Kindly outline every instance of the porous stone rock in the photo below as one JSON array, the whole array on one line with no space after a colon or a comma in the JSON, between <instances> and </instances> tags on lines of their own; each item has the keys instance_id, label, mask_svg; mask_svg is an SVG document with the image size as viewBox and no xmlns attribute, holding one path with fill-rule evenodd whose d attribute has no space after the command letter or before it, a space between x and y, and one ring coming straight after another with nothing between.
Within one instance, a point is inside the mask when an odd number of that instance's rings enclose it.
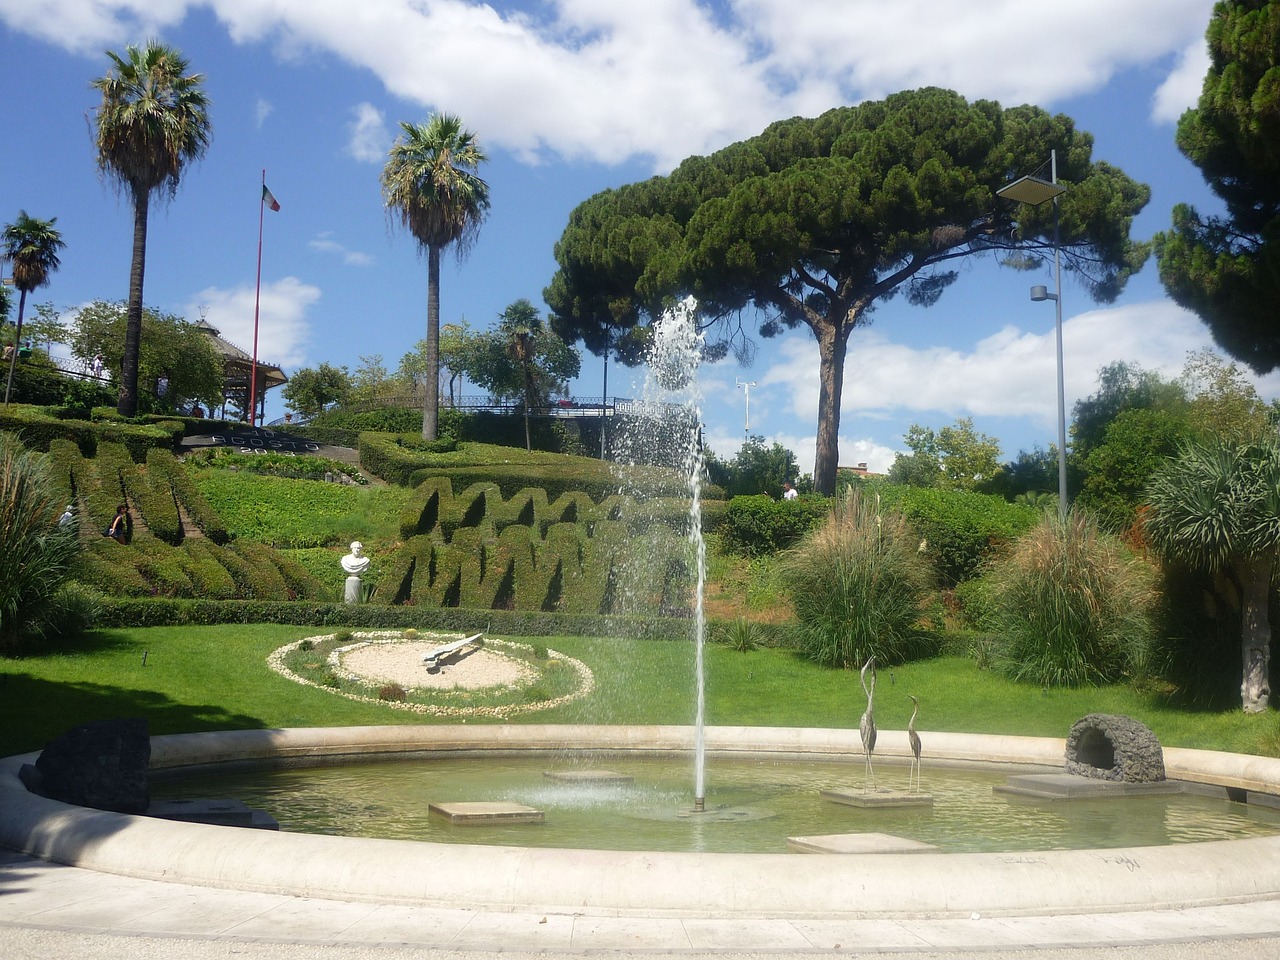
<instances>
[{"instance_id":1,"label":"porous stone rock","mask_svg":"<svg viewBox=\"0 0 1280 960\"><path fill-rule=\"evenodd\" d=\"M89 722L77 727L49 742L35 762L37 792L49 798L72 804L123 813L142 813L149 805L148 771L150 755L150 740L147 722L142 717ZM26 780L30 789L33 781Z\"/></svg>"},{"instance_id":2,"label":"porous stone rock","mask_svg":"<svg viewBox=\"0 0 1280 960\"><path fill-rule=\"evenodd\" d=\"M1165 781L1162 747L1153 732L1141 722L1129 717L1103 714L1090 714L1077 721L1071 728L1066 745L1066 772L1096 779L1131 783L1151 783Z\"/></svg>"}]
</instances>

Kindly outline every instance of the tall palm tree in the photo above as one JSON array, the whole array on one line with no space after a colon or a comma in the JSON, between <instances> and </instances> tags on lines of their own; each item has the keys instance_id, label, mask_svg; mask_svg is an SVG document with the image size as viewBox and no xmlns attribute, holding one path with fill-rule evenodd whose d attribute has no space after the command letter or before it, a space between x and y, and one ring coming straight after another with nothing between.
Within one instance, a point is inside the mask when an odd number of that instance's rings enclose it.
<instances>
[{"instance_id":1,"label":"tall palm tree","mask_svg":"<svg viewBox=\"0 0 1280 960\"><path fill-rule=\"evenodd\" d=\"M1273 436L1251 441L1210 438L1183 442L1180 452L1153 475L1146 492L1150 510L1144 526L1148 538L1162 556L1211 572L1222 572L1234 582L1242 603L1242 705L1245 712L1263 712L1269 701L1269 597L1280 559L1280 443Z\"/></svg>"},{"instance_id":2,"label":"tall palm tree","mask_svg":"<svg viewBox=\"0 0 1280 960\"><path fill-rule=\"evenodd\" d=\"M153 192L164 201L175 196L185 165L204 156L212 135L203 75L191 73L187 60L174 48L149 40L143 47L127 46L123 56L108 51L113 66L106 75L93 81L92 86L103 95L97 114L95 143L99 170L133 198L134 234L118 411L126 417L136 413L138 394L138 371L149 202Z\"/></svg>"},{"instance_id":3,"label":"tall palm tree","mask_svg":"<svg viewBox=\"0 0 1280 960\"><path fill-rule=\"evenodd\" d=\"M392 146L381 179L384 201L389 215L398 220L428 254L427 332L425 356L426 380L422 437L432 441L438 436L439 320L439 280L441 251L452 244L461 260L473 244L490 205L488 185L476 172L486 159L473 132L464 128L459 117L444 113L432 115L425 124L401 123L401 135Z\"/></svg>"},{"instance_id":4,"label":"tall palm tree","mask_svg":"<svg viewBox=\"0 0 1280 960\"><path fill-rule=\"evenodd\" d=\"M17 357L17 348L20 342L27 294L48 284L51 274L61 265L58 253L65 245L60 232L55 227L58 218L43 220L31 217L22 209L14 222L7 225L0 236L0 259L11 262L13 285L20 291L14 347L10 354L4 401L8 406Z\"/></svg>"}]
</instances>

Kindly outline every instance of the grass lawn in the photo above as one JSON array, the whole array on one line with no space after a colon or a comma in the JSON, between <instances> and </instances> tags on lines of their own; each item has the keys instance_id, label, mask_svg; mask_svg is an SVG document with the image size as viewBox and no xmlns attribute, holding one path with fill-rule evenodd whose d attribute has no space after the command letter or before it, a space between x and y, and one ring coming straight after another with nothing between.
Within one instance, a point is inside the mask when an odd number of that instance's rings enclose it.
<instances>
[{"instance_id":1,"label":"grass lawn","mask_svg":"<svg viewBox=\"0 0 1280 960\"><path fill-rule=\"evenodd\" d=\"M0 660L0 757L40 749L49 739L81 722L109 717L145 716L154 734L228 729L433 722L429 718L378 704L357 702L289 681L267 668L266 657L280 645L321 632L312 627L232 626L99 630L53 653ZM944 657L880 671L875 712L882 729L903 729L910 714L909 693L921 699L920 731L936 730L1064 737L1074 721L1091 712L1127 714L1148 723L1166 746L1185 746L1280 756L1280 713L1246 715L1238 710L1198 712L1165 704L1159 696L1124 686L1048 690L1015 684L958 657ZM742 653L720 645L707 649L707 717L710 724L855 728L865 703L856 672L823 669L785 650L763 649ZM691 724L693 650L689 644L564 637L543 638L546 646L584 661L596 674L597 688L589 698L551 710L526 714L510 722Z\"/></svg>"}]
</instances>

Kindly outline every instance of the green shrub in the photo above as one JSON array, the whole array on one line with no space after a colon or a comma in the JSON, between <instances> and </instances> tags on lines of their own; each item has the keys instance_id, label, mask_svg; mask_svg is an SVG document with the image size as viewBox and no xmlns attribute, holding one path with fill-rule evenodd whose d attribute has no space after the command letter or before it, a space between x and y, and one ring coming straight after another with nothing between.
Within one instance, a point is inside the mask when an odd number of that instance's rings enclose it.
<instances>
[{"instance_id":1,"label":"green shrub","mask_svg":"<svg viewBox=\"0 0 1280 960\"><path fill-rule=\"evenodd\" d=\"M852 489L836 500L829 518L785 555L783 568L799 624L800 650L817 662L831 667L858 668L871 656L881 665L893 665L933 651L935 644L923 623L925 604L932 592L932 572L918 549L918 537L900 514L882 510L872 497Z\"/></svg>"},{"instance_id":2,"label":"green shrub","mask_svg":"<svg viewBox=\"0 0 1280 960\"><path fill-rule=\"evenodd\" d=\"M12 652L33 641L57 636L62 625L56 599L60 587L69 575L80 546L75 526L61 528L56 524L65 504L63 494L50 479L45 457L24 448L14 435L0 433L0 652Z\"/></svg>"},{"instance_id":3,"label":"green shrub","mask_svg":"<svg viewBox=\"0 0 1280 960\"><path fill-rule=\"evenodd\" d=\"M793 500L775 500L765 494L733 497L722 510L716 529L721 534L725 548L733 552L753 556L773 553L791 546L825 519L830 509L830 503L824 498L816 496L799 497ZM704 520L704 530L708 529Z\"/></svg>"},{"instance_id":4,"label":"green shrub","mask_svg":"<svg viewBox=\"0 0 1280 960\"><path fill-rule=\"evenodd\" d=\"M1117 538L1103 532L1085 511L1072 511L1064 521L1056 513L1044 516L1039 524L1016 543L1007 556L993 563L987 574L995 600L990 620L999 637L995 665L1015 680L1043 685L1066 686L1111 682L1142 675L1148 663L1152 633L1151 614L1156 597L1153 569L1133 556Z\"/></svg>"},{"instance_id":5,"label":"green shrub","mask_svg":"<svg viewBox=\"0 0 1280 960\"><path fill-rule=\"evenodd\" d=\"M1041 511L1024 504L1012 504L997 496L970 492L888 485L878 485L875 489L882 498L885 507L899 511L908 519L926 545L926 555L933 564L942 587L949 588L979 573L983 563L1034 525L1041 518Z\"/></svg>"}]
</instances>

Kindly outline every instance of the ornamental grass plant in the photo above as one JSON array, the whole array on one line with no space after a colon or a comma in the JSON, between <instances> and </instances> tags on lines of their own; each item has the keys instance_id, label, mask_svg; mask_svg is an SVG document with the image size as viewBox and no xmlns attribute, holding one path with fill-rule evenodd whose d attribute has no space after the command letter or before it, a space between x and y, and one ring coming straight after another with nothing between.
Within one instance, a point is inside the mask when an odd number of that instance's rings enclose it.
<instances>
[{"instance_id":1,"label":"ornamental grass plant","mask_svg":"<svg viewBox=\"0 0 1280 960\"><path fill-rule=\"evenodd\" d=\"M1045 515L1038 525L1017 541L1005 556L992 563L985 574L991 605L987 624L996 634L994 665L1010 679L1046 686L1078 686L1141 678L1146 673L1152 642L1152 612L1158 596L1154 569L1133 555L1118 538L1103 531L1087 512L1073 509L1064 519L1055 513Z\"/></svg>"},{"instance_id":2,"label":"ornamental grass plant","mask_svg":"<svg viewBox=\"0 0 1280 960\"><path fill-rule=\"evenodd\" d=\"M804 654L822 665L857 669L871 656L885 667L936 651L936 643L927 623L927 606L932 597L933 574L919 537L900 514L882 510L877 496L851 488L836 501L829 517L783 557L783 569L799 624L798 643Z\"/></svg>"},{"instance_id":3,"label":"ornamental grass plant","mask_svg":"<svg viewBox=\"0 0 1280 960\"><path fill-rule=\"evenodd\" d=\"M75 522L61 527L58 521L64 506L48 474L44 455L25 449L14 435L0 433L0 653L13 654L25 645L63 630L83 627L92 607L81 591L63 596L59 593L80 547Z\"/></svg>"}]
</instances>

